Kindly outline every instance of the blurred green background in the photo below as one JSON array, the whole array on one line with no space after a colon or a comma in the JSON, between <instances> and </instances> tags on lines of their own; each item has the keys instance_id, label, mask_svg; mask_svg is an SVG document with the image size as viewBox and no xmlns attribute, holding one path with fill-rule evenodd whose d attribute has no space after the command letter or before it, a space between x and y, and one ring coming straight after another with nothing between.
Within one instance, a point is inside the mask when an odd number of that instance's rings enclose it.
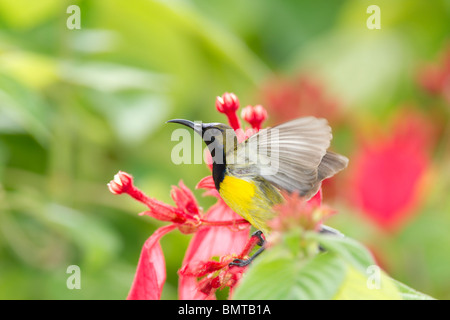
<instances>
[{"instance_id":1,"label":"blurred green background","mask_svg":"<svg viewBox=\"0 0 450 320\"><path fill-rule=\"evenodd\" d=\"M111 195L106 185L120 169L133 175L137 186L151 196L171 204L170 187L182 179L191 190L209 172L205 165L174 165L170 160L172 127L163 123L170 118L182 118L207 122L227 121L214 107L215 96L234 91L243 106L268 103L270 90L301 75L317 79L328 100L337 103L337 118L333 148L350 157L357 147L357 139L367 126L384 128L390 116L406 105L440 120L440 127L448 126L450 103L428 94L418 85L417 74L427 62L437 62L450 41L450 1L379 1L375 0L291 1L278 2L265 0L231 1L188 0L184 1L116 0L65 1L57 0L0 0L0 299L122 299L127 296L143 243L161 223L137 215L146 209L128 197ZM435 146L430 152L429 182L414 216L393 232L382 230L367 219L338 192L323 200L340 211L328 223L369 246L390 275L414 288L437 298L450 299L450 219L448 131L438 130ZM167 265L167 279L162 299L177 299L177 273L190 238L175 231L164 237L162 243ZM79 265L81 269L81 290L69 290L66 286L68 265ZM368 5L378 5L381 10L381 29L369 30L366 25ZM67 8L75 3L81 10L81 29L69 30ZM295 112L269 106L269 124L292 117ZM202 197L202 191L194 190L205 210L215 199ZM343 181L336 189L346 188Z\"/></svg>"}]
</instances>

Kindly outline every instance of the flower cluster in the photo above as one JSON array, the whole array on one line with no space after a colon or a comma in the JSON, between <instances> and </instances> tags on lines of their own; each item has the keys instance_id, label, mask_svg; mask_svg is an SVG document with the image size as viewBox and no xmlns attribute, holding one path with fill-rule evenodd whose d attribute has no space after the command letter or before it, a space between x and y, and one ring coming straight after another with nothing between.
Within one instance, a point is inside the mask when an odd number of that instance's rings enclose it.
<instances>
[{"instance_id":1,"label":"flower cluster","mask_svg":"<svg viewBox=\"0 0 450 320\"><path fill-rule=\"evenodd\" d=\"M175 207L149 197L136 187L130 174L120 171L108 185L110 191L114 194L127 194L146 206L148 210L141 213L161 221L172 223L156 230L144 244L138 264L135 278L127 299L159 299L166 277L164 256L159 242L162 236L175 229L185 234L194 234L190 242L179 272L179 299L214 299L216 290L228 287L231 294L247 268L229 264L236 259L244 260L248 258L255 246L261 241L257 235L249 236L249 223L234 212L224 203L216 189L211 175L201 179L196 188L207 189L205 194L217 197L217 202L205 212L199 206L191 190L180 181L179 186L172 188L171 194ZM267 111L261 105L244 107L241 118L250 124L252 128L242 128L237 112L239 108L239 101L235 94L226 93L216 99L216 109L227 116L229 124L235 131L240 142L244 140L262 128L262 124L267 118ZM286 203L288 209L278 208L281 220L274 220L272 226L276 229L284 223L281 219L287 217L301 220L305 218L304 224L319 223L309 213L317 211L321 204L321 194L320 192L307 204L298 198ZM299 209L300 216L291 215L286 212ZM302 203L301 208L294 206Z\"/></svg>"}]
</instances>

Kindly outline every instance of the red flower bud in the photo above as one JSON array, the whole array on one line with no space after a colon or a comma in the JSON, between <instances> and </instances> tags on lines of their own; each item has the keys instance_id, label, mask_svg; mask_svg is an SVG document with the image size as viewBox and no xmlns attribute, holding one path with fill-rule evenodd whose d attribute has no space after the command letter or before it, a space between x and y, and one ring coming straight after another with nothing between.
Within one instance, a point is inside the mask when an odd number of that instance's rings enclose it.
<instances>
[{"instance_id":1,"label":"red flower bud","mask_svg":"<svg viewBox=\"0 0 450 320\"><path fill-rule=\"evenodd\" d=\"M254 106L256 107L248 106L246 107L242 110L241 117L251 125L254 129L259 130L261 129L262 125L262 124L267 118L268 117L267 112L261 105Z\"/></svg>"},{"instance_id":2,"label":"red flower bud","mask_svg":"<svg viewBox=\"0 0 450 320\"><path fill-rule=\"evenodd\" d=\"M107 184L109 189L111 193L116 194L120 194L127 191L132 185L133 180L132 176L125 172L121 171L120 171L114 176L114 180L110 181L111 182Z\"/></svg>"},{"instance_id":3,"label":"red flower bud","mask_svg":"<svg viewBox=\"0 0 450 320\"><path fill-rule=\"evenodd\" d=\"M221 97L217 97L216 100L216 107L219 112L223 113L236 112L239 108L239 101L236 95L232 93L224 93Z\"/></svg>"},{"instance_id":4,"label":"red flower bud","mask_svg":"<svg viewBox=\"0 0 450 320\"><path fill-rule=\"evenodd\" d=\"M231 127L235 130L239 129L241 127L240 122L235 112L239 109L239 101L236 95L232 93L224 93L222 97L216 97L216 107L218 111L225 114L228 118L229 123Z\"/></svg>"}]
</instances>

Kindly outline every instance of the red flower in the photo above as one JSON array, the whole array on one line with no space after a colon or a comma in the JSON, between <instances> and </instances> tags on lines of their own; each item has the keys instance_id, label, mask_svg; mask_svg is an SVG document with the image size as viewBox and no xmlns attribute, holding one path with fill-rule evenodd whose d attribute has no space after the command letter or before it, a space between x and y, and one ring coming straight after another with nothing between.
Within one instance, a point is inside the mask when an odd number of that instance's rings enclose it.
<instances>
[{"instance_id":1,"label":"red flower","mask_svg":"<svg viewBox=\"0 0 450 320\"><path fill-rule=\"evenodd\" d=\"M248 233L248 228L231 235L234 241L223 241L223 239L229 239L230 235L225 228L219 231L223 234L212 233L210 229L202 233L197 233L190 245L183 264L184 267L179 271L180 277L180 299L214 299L213 293L217 290L226 287L230 287L230 295L245 271L247 267L229 266L236 259L247 259L250 253L260 240L259 236L253 235L247 243ZM228 214L230 210L221 199L217 204L211 208L209 218L213 220L213 215L219 217L223 214ZM211 242L217 244L223 244L215 246L207 246L202 250L195 250L198 244L204 245ZM213 256L221 256L219 261L211 260L205 260ZM213 253L212 249L221 251ZM234 230L228 230L229 233ZM224 243L229 246L223 246ZM235 252L241 252L236 255ZM241 245L246 242L245 246Z\"/></svg>"},{"instance_id":2,"label":"red flower","mask_svg":"<svg viewBox=\"0 0 450 320\"><path fill-rule=\"evenodd\" d=\"M262 93L264 104L267 108L276 123L284 122L293 118L304 116L314 116L327 118L330 122L334 122L338 116L338 104L327 95L319 81L313 79L309 76L301 75L291 79L282 78L270 80L262 89Z\"/></svg>"},{"instance_id":3,"label":"red flower","mask_svg":"<svg viewBox=\"0 0 450 320\"><path fill-rule=\"evenodd\" d=\"M120 171L108 185L110 191L115 194L126 193L149 208L140 215L146 215L159 220L172 223L160 228L147 240L141 252L134 280L127 299L159 299L166 278L164 257L159 242L162 236L175 229L185 234L194 234L185 255L182 266L179 272L179 299L215 299L215 290L229 287L231 295L233 289L238 283L246 268L228 265L235 259L246 259L259 240L256 236L248 238L250 224L235 213L224 203L216 189L212 177L208 176L198 183L197 188L202 188L207 190L205 194L217 197L217 203L204 213L198 204L192 192L180 180L179 187L172 187L171 194L175 207L149 197L134 186L132 176L124 172ZM243 141L261 128L261 124L267 118L267 112L260 106L246 108L243 113L243 118L253 127L244 131L236 114L239 107L239 101L233 93L226 93L221 97L217 97L216 108L227 116L230 124L235 131L239 141ZM316 212L322 200L320 191L303 209L309 212ZM316 215L310 214L311 222L318 223L315 219ZM206 159L211 158L208 153ZM216 256L218 260L212 260Z\"/></svg>"},{"instance_id":4,"label":"red flower","mask_svg":"<svg viewBox=\"0 0 450 320\"><path fill-rule=\"evenodd\" d=\"M231 288L235 286L245 268L232 268L227 265L235 258L244 258L255 244L253 239L248 240L249 223L231 210L220 198L211 176L206 177L200 181L197 187L207 189L206 194L218 197L218 202L204 214L198 205L196 200L191 191L180 180L179 187L173 187L171 193L172 198L176 206L172 206L147 196L134 186L132 176L127 173L120 171L108 185L109 190L114 194L126 193L149 208L149 210L141 213L162 221L167 221L173 223L158 229L146 242L142 250L133 284L127 299L159 299L165 279L165 262L159 242L163 235L177 228L184 234L195 233L187 250L180 273L179 284L179 295L181 299L211 299L215 290L226 286ZM242 131L236 112L239 107L239 101L235 95L230 93L225 93L222 97L218 97L216 101L216 108L228 117L230 125L235 129L240 142L252 134L253 130ZM218 272L213 278L210 274L199 282L197 278L203 269L201 261L205 261L215 256L222 257L220 267L211 271ZM263 109L259 106L258 113L264 113ZM214 265L211 261L205 265ZM235 252L242 252L238 256Z\"/></svg>"},{"instance_id":5,"label":"red flower","mask_svg":"<svg viewBox=\"0 0 450 320\"><path fill-rule=\"evenodd\" d=\"M199 266L199 262L206 261L212 257L229 256L237 252L241 252L245 246L248 239L249 231L248 224L229 224L224 226L203 228L196 232L189 245L182 264L183 266L182 270L195 270L195 266ZM211 175L200 181L196 188L205 188L209 190L205 194L212 194L218 196L218 202L209 209L205 216L210 221L222 221L226 219L234 219L239 222L240 217L235 213L221 200L219 195L215 188ZM179 283L179 298L188 300L193 299L210 299L214 298L211 294L212 292L206 293L200 288L201 284L198 281L197 277L192 273L180 272Z\"/></svg>"},{"instance_id":6,"label":"red flower","mask_svg":"<svg viewBox=\"0 0 450 320\"><path fill-rule=\"evenodd\" d=\"M429 149L432 142L428 123L416 115L404 114L396 121L392 130L386 137L364 142L353 157L353 165L351 173L350 196L351 202L382 229L389 230L397 229L405 223L417 209L420 202L420 195L422 191L422 182L429 168Z\"/></svg>"},{"instance_id":7,"label":"red flower","mask_svg":"<svg viewBox=\"0 0 450 320\"><path fill-rule=\"evenodd\" d=\"M134 186L132 176L124 172L120 171L108 185L111 192L115 194L126 193L147 206L149 210L140 215L148 215L159 220L172 222L172 224L159 228L146 242L142 250L133 284L128 295L128 299L159 299L165 279L165 262L159 242L163 235L177 228L183 233L194 233L202 235L201 239L206 240L205 236L211 231L220 241L216 242L209 240L203 244L198 242L194 248L193 253L200 249L204 252L212 252L215 245L227 249L227 244L241 242L241 246L245 246L248 235L248 222L238 216L232 212L227 215L214 216L210 214L203 215L191 191L181 181L178 187L173 187L171 194L176 206L172 206L148 197L144 193ZM221 227L235 234L229 234L225 237L221 236ZM232 245L228 248L233 251L240 246ZM245 231L241 230L244 225Z\"/></svg>"},{"instance_id":8,"label":"red flower","mask_svg":"<svg viewBox=\"0 0 450 320\"><path fill-rule=\"evenodd\" d=\"M419 84L427 91L431 94L435 95L439 95L445 99L450 104L450 47L443 55L440 63L432 64L427 65L420 71L418 79Z\"/></svg>"}]
</instances>

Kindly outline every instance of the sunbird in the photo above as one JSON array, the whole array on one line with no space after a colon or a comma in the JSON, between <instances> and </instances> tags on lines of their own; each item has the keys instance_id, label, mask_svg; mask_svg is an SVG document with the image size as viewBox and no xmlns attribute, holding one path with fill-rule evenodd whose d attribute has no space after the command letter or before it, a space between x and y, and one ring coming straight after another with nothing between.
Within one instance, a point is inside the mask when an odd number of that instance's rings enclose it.
<instances>
[{"instance_id":1,"label":"sunbird","mask_svg":"<svg viewBox=\"0 0 450 320\"><path fill-rule=\"evenodd\" d=\"M239 143L235 132L230 126L220 123L197 123L182 119L174 119L166 122L182 124L192 129L200 135L211 153L213 161L212 168L212 175L216 189L225 203L235 212L245 219L258 230L265 234L270 232L267 222L275 216L272 206L282 203L284 199L281 192L296 193L308 200L317 193L324 179L331 177L348 166L348 158L342 155L328 151L332 137L331 129L326 119L309 116L295 119L270 128L262 129L247 139Z\"/></svg>"}]
</instances>

